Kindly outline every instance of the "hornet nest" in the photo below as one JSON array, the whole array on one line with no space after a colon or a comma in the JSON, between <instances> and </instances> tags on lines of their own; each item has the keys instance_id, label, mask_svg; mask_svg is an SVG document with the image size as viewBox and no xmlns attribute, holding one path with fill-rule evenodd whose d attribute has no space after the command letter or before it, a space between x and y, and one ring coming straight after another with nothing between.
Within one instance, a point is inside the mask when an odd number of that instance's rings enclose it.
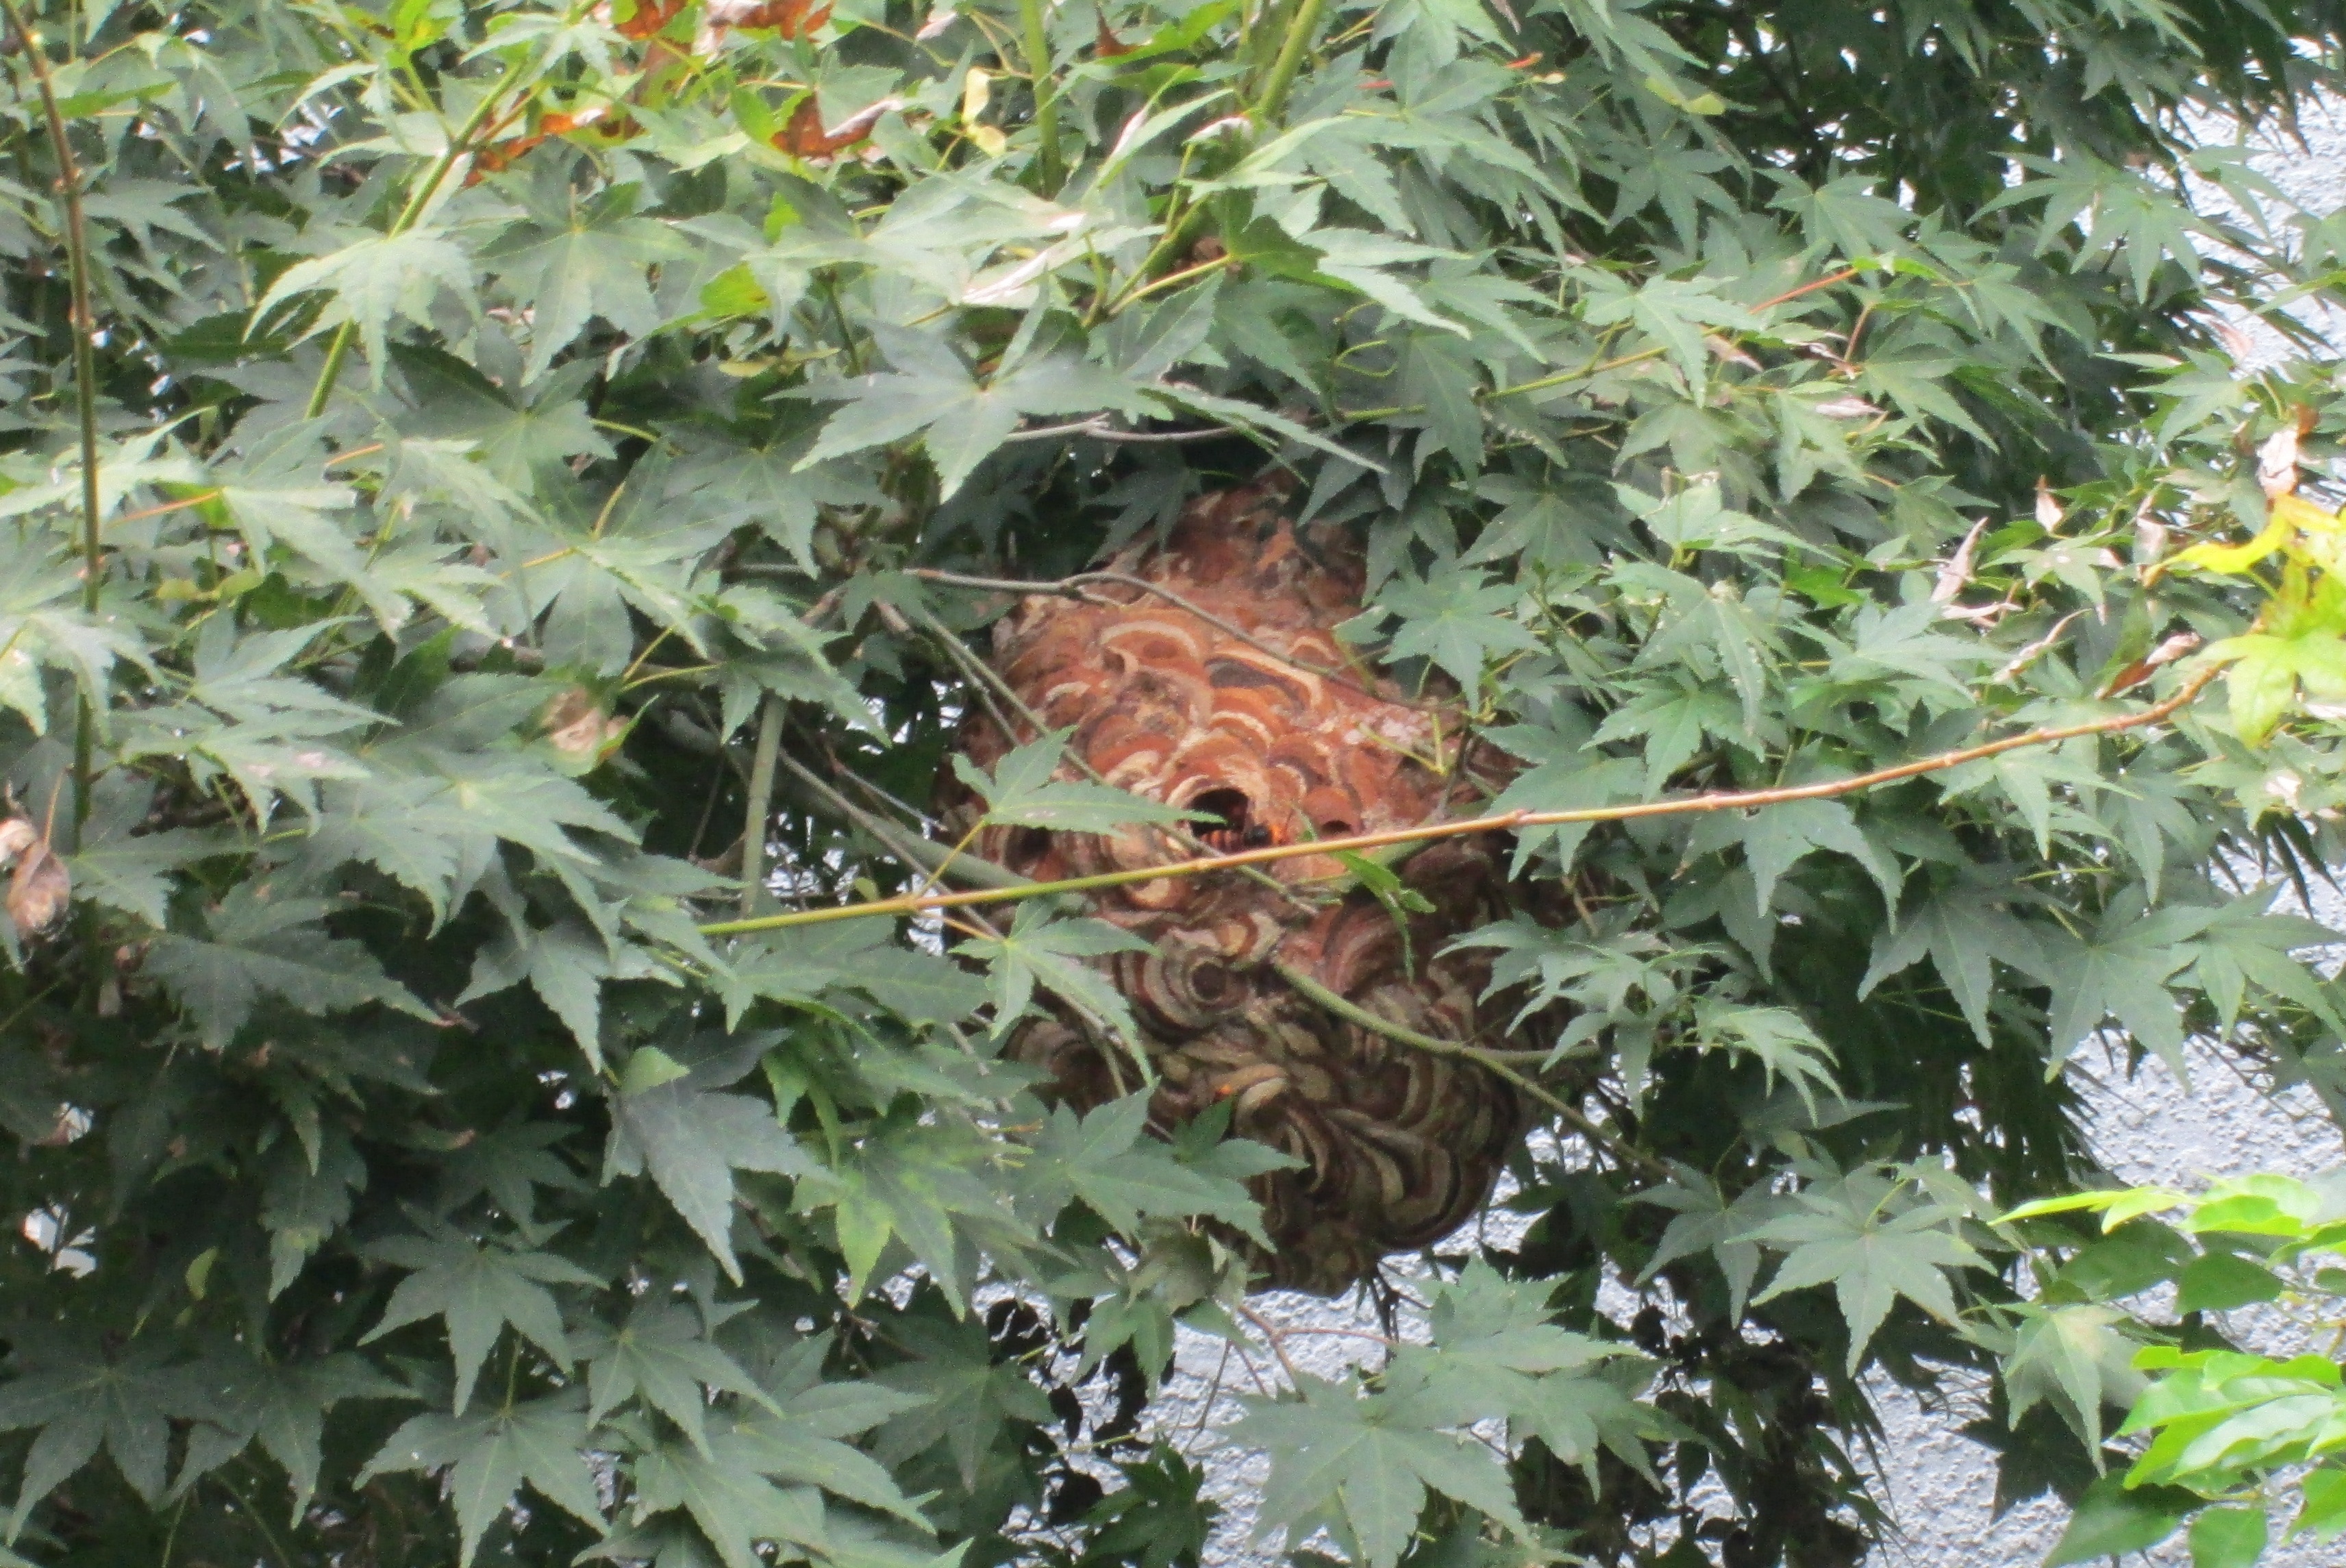
<instances>
[{"instance_id":1,"label":"hornet nest","mask_svg":"<svg viewBox=\"0 0 2346 1568\"><path fill-rule=\"evenodd\" d=\"M1525 1127L1518 1091L1475 1059L1416 1047L1337 1013L1288 978L1292 973L1401 1030L1450 1043L1474 1040L1490 966L1475 951L1443 952L1452 938L1504 913L1504 876L1487 837L1431 842L1398 867L1415 912L1392 911L1333 855L1297 856L1261 868L1128 883L1097 894L1096 912L1148 944L1095 961L1129 1000L1158 1077L1151 1115L1164 1128L1232 1101L1234 1130L1303 1162L1255 1183L1273 1251L1254 1260L1272 1286L1335 1294L1371 1274L1385 1254L1431 1245L1478 1210ZM1221 850L1407 827L1474 814L1505 765L1471 742L1455 697L1417 701L1348 657L1333 628L1360 613L1364 574L1357 544L1336 527L1295 528L1263 487L1209 494L1191 504L1164 545L1129 548L1079 596L1028 596L995 625L993 668L1046 727L1072 729L1067 752L1110 784L1198 814L1192 830ZM989 826L976 841L979 853L1028 879L1046 880L1159 864L1196 853L1160 828L1092 834ZM1051 1073L1051 1092L1081 1110L1120 1093L1115 1053L1066 1013L1030 1018L1014 1034L1012 1054ZM974 716L963 737L971 759L989 768L1021 739ZM963 796L947 806L956 833L977 818L978 805ZM1477 751L1493 764L1480 778L1461 751Z\"/></svg>"}]
</instances>

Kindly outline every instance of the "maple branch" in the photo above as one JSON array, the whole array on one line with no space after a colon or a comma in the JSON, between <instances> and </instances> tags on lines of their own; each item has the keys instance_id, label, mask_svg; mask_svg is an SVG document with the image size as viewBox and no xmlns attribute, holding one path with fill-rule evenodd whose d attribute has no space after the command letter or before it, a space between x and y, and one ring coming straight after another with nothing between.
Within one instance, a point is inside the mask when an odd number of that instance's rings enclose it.
<instances>
[{"instance_id":1,"label":"maple branch","mask_svg":"<svg viewBox=\"0 0 2346 1568\"><path fill-rule=\"evenodd\" d=\"M722 936L861 918L915 915L933 910L1000 903L1188 877L1313 855L1339 855L1481 833L1759 808L1803 800L1831 799L2018 750L2156 725L2191 703L2221 671L2213 665L2195 674L2170 697L2144 709L2064 726L2043 727L2020 734L1839 779L1757 790L1712 793L1614 806L1545 811L1525 810L1280 845L1175 862L1003 888L895 897L699 925L702 935Z\"/></svg>"},{"instance_id":2,"label":"maple branch","mask_svg":"<svg viewBox=\"0 0 2346 1568\"><path fill-rule=\"evenodd\" d=\"M770 826L777 757L784 708L781 698L770 693L763 699L754 747L742 840L742 885L740 895L741 913L746 917L753 915L765 890L765 843Z\"/></svg>"},{"instance_id":3,"label":"maple branch","mask_svg":"<svg viewBox=\"0 0 2346 1568\"><path fill-rule=\"evenodd\" d=\"M1288 30L1250 114L1258 126L1269 127L1281 112L1286 97L1318 32L1326 0L1302 0L1289 23Z\"/></svg>"},{"instance_id":4,"label":"maple branch","mask_svg":"<svg viewBox=\"0 0 2346 1568\"><path fill-rule=\"evenodd\" d=\"M1034 121L1039 143L1038 164L1042 196L1056 196L1062 181L1056 84L1051 75L1051 59L1043 0L1019 0L1024 42L1034 104Z\"/></svg>"},{"instance_id":5,"label":"maple branch","mask_svg":"<svg viewBox=\"0 0 2346 1568\"><path fill-rule=\"evenodd\" d=\"M83 197L83 180L56 93L46 44L30 30L15 0L0 0L0 6L35 77L57 169L57 189L66 252L81 469L82 511L82 604L85 614L95 616L99 606L103 572L94 323L90 300L91 262ZM91 808L96 718L89 695L84 690L78 706L74 753L74 841L76 845Z\"/></svg>"}]
</instances>

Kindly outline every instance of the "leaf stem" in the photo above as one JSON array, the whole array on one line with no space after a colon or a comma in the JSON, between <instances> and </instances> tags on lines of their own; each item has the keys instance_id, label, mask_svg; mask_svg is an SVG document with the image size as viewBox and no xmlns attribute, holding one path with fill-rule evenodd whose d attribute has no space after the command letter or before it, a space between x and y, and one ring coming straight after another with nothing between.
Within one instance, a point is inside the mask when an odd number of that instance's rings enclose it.
<instances>
[{"instance_id":1,"label":"leaf stem","mask_svg":"<svg viewBox=\"0 0 2346 1568\"><path fill-rule=\"evenodd\" d=\"M1495 831L1763 808L1801 800L1832 799L2025 748L2052 745L2084 737L2121 732L2158 723L2189 704L2221 671L2211 665L2194 675L2174 695L2146 708L2064 726L2047 727L1851 777L1805 785L1747 791L1710 793L1614 806L1544 811L1523 810L1285 845L1001 889L890 898L700 925L702 934L717 936L861 918L913 915L946 908L998 903L1211 873L1311 855L1332 855Z\"/></svg>"},{"instance_id":2,"label":"leaf stem","mask_svg":"<svg viewBox=\"0 0 2346 1568\"><path fill-rule=\"evenodd\" d=\"M1236 258L1226 255L1131 287L1112 300L1104 312L1102 319L1112 319L1123 311L1145 297L1167 289L1176 288L1202 277L1229 269L1236 264Z\"/></svg>"},{"instance_id":3,"label":"leaf stem","mask_svg":"<svg viewBox=\"0 0 2346 1568\"><path fill-rule=\"evenodd\" d=\"M499 101L509 85L525 69L520 60L509 60L464 122L432 164L386 231L385 239L394 239L405 233L420 219L456 162L471 149L471 144L494 119ZM357 323L348 319L336 329L303 416L314 420L323 414L347 358Z\"/></svg>"},{"instance_id":4,"label":"leaf stem","mask_svg":"<svg viewBox=\"0 0 2346 1568\"><path fill-rule=\"evenodd\" d=\"M1267 127L1277 118L1317 32L1327 0L1300 0L1267 78L1252 109L1252 117L1258 127Z\"/></svg>"},{"instance_id":5,"label":"leaf stem","mask_svg":"<svg viewBox=\"0 0 2346 1568\"><path fill-rule=\"evenodd\" d=\"M1025 37L1024 46L1034 99L1035 121L1039 143L1038 164L1043 196L1056 196L1063 179L1059 148L1057 105L1051 71L1051 60L1044 0L1018 0Z\"/></svg>"},{"instance_id":6,"label":"leaf stem","mask_svg":"<svg viewBox=\"0 0 2346 1568\"><path fill-rule=\"evenodd\" d=\"M293 1568L293 1560L262 1513L253 1504L248 1496L229 1477L225 1470L213 1471L208 1479L215 1480L243 1512L268 1546L270 1554L282 1568Z\"/></svg>"},{"instance_id":7,"label":"leaf stem","mask_svg":"<svg viewBox=\"0 0 2346 1568\"><path fill-rule=\"evenodd\" d=\"M1273 961L1270 966L1286 984L1331 1013L1381 1036L1429 1054L1469 1059L1497 1067L1556 1060L1556 1053L1530 1050L1498 1050L1423 1034L1387 1019L1327 988L1299 969ZM1563 1059L1587 1054L1585 1050L1565 1054Z\"/></svg>"},{"instance_id":8,"label":"leaf stem","mask_svg":"<svg viewBox=\"0 0 2346 1568\"><path fill-rule=\"evenodd\" d=\"M1667 350L1658 346L1493 390L1481 395L1484 401L1551 388L1660 357ZM1347 415L1357 419L1361 415Z\"/></svg>"},{"instance_id":9,"label":"leaf stem","mask_svg":"<svg viewBox=\"0 0 2346 1568\"><path fill-rule=\"evenodd\" d=\"M94 321L90 300L91 264L83 198L83 179L59 104L46 46L30 30L16 0L0 0L10 30L19 40L36 83L57 170L57 193L63 213L69 280L71 321L81 463L82 516L82 603L85 613L95 616L99 606L104 571L102 546ZM91 808L96 711L87 688L80 694L74 749L74 841L76 848Z\"/></svg>"}]
</instances>

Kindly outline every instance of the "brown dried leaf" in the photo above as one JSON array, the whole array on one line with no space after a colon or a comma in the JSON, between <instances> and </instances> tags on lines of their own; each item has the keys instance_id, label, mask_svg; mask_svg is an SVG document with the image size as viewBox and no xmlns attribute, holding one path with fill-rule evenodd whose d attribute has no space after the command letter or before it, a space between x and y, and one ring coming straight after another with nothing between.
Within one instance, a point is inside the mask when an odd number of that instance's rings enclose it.
<instances>
[{"instance_id":1,"label":"brown dried leaf","mask_svg":"<svg viewBox=\"0 0 2346 1568\"><path fill-rule=\"evenodd\" d=\"M1933 603L1943 606L1952 604L1971 581L1974 574L1977 545L1987 524L1984 519L1974 524L1961 543L1953 556L1941 566L1937 574L1931 597Z\"/></svg>"},{"instance_id":2,"label":"brown dried leaf","mask_svg":"<svg viewBox=\"0 0 2346 1568\"><path fill-rule=\"evenodd\" d=\"M626 731L627 721L607 716L597 697L587 688L575 687L556 697L542 715L541 723L548 742L572 763L584 767L598 762L608 745Z\"/></svg>"},{"instance_id":3,"label":"brown dried leaf","mask_svg":"<svg viewBox=\"0 0 2346 1568\"><path fill-rule=\"evenodd\" d=\"M2269 499L2294 493L2299 480L2299 431L2293 423L2277 431L2262 443L2259 451L2259 483Z\"/></svg>"},{"instance_id":4,"label":"brown dried leaf","mask_svg":"<svg viewBox=\"0 0 2346 1568\"><path fill-rule=\"evenodd\" d=\"M2096 694L2097 699L2106 699L2137 687L2149 678L2155 670L2198 649L2203 642L2199 634L2187 630L2171 635L2143 658L2132 663L2115 675Z\"/></svg>"},{"instance_id":5,"label":"brown dried leaf","mask_svg":"<svg viewBox=\"0 0 2346 1568\"><path fill-rule=\"evenodd\" d=\"M808 158L829 157L865 138L881 116L903 105L903 99L891 96L860 109L836 127L825 128L813 94L802 97L784 129L774 136L771 143L781 151Z\"/></svg>"},{"instance_id":6,"label":"brown dried leaf","mask_svg":"<svg viewBox=\"0 0 2346 1568\"><path fill-rule=\"evenodd\" d=\"M71 901L71 880L62 859L56 855L46 840L36 840L18 858L5 901L5 912L21 935L32 936L50 928L64 913Z\"/></svg>"},{"instance_id":7,"label":"brown dried leaf","mask_svg":"<svg viewBox=\"0 0 2346 1568\"><path fill-rule=\"evenodd\" d=\"M614 22L615 29L623 36L635 40L646 39L660 32L688 5L688 0L634 0L630 13L625 19ZM620 5L626 5L627 0L619 0Z\"/></svg>"},{"instance_id":8,"label":"brown dried leaf","mask_svg":"<svg viewBox=\"0 0 2346 1568\"><path fill-rule=\"evenodd\" d=\"M738 29L772 29L785 38L796 39L811 34L828 19L832 8L828 0L817 5L813 0L767 0L763 3L746 3L742 0L711 0L707 11L708 19L715 25Z\"/></svg>"}]
</instances>

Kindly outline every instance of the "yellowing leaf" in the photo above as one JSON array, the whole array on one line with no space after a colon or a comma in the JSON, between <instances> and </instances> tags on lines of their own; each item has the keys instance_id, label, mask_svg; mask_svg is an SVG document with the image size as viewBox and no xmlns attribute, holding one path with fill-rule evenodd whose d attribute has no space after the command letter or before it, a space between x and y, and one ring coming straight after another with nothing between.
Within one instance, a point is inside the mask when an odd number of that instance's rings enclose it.
<instances>
[{"instance_id":1,"label":"yellowing leaf","mask_svg":"<svg viewBox=\"0 0 2346 1568\"><path fill-rule=\"evenodd\" d=\"M987 158L1001 158L1007 149L1005 134L997 127L982 124L980 118L990 102L991 75L984 68L972 67L965 76L960 112L964 133Z\"/></svg>"},{"instance_id":2,"label":"yellowing leaf","mask_svg":"<svg viewBox=\"0 0 2346 1568\"><path fill-rule=\"evenodd\" d=\"M2214 572L2238 575L2287 544L2295 528L2277 504L2272 517L2264 529L2247 544L2231 545L2206 543L2189 547L2174 556L2168 564L2169 567L2189 567Z\"/></svg>"}]
</instances>

